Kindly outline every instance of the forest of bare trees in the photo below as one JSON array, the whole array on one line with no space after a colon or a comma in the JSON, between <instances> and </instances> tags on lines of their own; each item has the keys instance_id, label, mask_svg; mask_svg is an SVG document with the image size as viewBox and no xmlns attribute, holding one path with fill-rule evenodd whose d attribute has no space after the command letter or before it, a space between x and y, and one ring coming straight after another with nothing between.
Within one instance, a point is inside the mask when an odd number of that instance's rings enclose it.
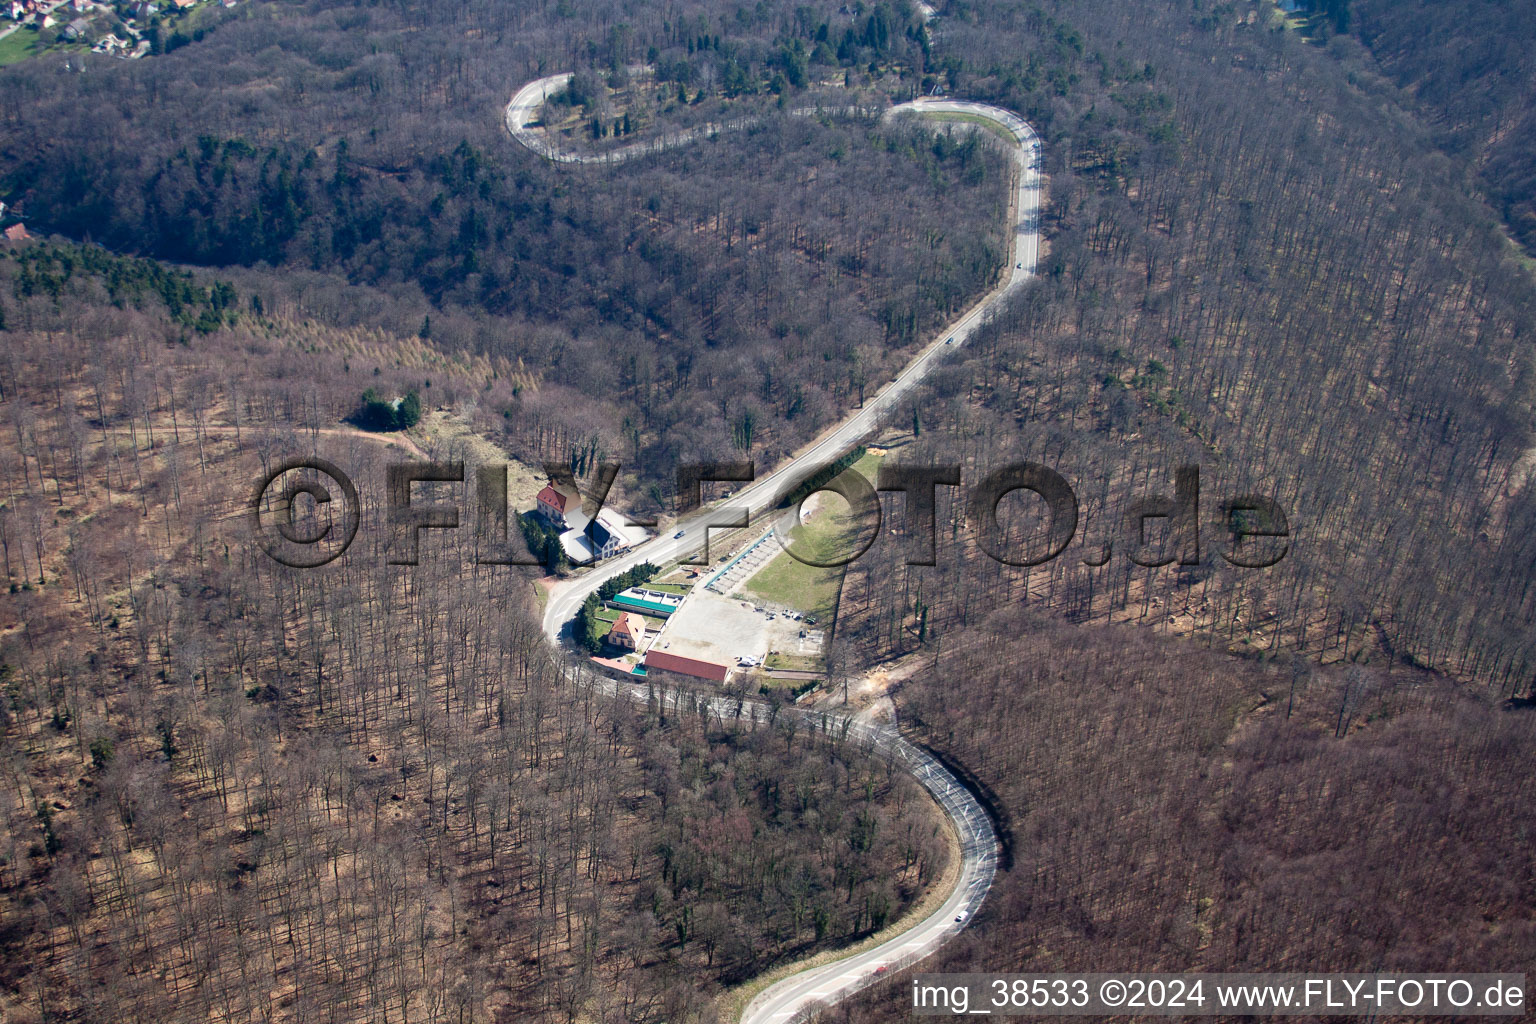
<instances>
[{"instance_id":1,"label":"forest of bare trees","mask_svg":"<svg viewBox=\"0 0 1536 1024\"><path fill-rule=\"evenodd\" d=\"M861 403L1003 270L1007 164L983 133L853 116L788 117L790 103L842 98L873 106L935 89L1019 111L1041 132L1047 179L1040 276L979 330L886 425L891 461L961 466L967 484L1025 458L1061 471L1081 501L1080 530L1061 558L1027 569L980 551L963 501L941 487L935 566L909 565L889 535L848 570L833 631L836 675L899 660L898 720L988 795L1007 847L996 890L932 970L1532 970L1529 768L1536 680L1536 286L1505 233L1528 241L1526 58L1495 16L1436 27L1469 42L1450 65L1406 37L1419 4L1333 3L1306 36L1263 1L951 0L926 27L911 4L391 3L273 0L240 4L201 39L145 61L26 62L0 71L0 182L35 236L0 256L0 750L0 1016L30 1021L704 1021L728 987L889 926L951 863L947 831L910 779L828 737L619 703L570 680L542 634L532 572L474 564L474 531L429 532L418 567L388 565L383 465L411 452L475 463L489 443L527 461L621 459L617 504L668 511L679 460L754 457L764 471ZM560 70L580 73L569 104L602 147L628 137L617 98L632 64L654 69L633 133L749 112L755 127L615 168L550 166L506 138L501 109L519 83ZM288 456L318 454L348 468L363 489L363 527L344 559L296 573L261 554L246 516L251 486ZM1201 564L1138 565L1133 501L1173 494L1179 466L1201 472ZM1231 566L1233 497L1269 496L1288 518L1287 555L1264 570ZM466 427L475 444L351 427L362 395L405 397ZM832 1015L850 1021L906 1019L899 986L880 986ZM1007 543L1038 540L1037 510L1017 494L1001 507Z\"/></svg>"},{"instance_id":2,"label":"forest of bare trees","mask_svg":"<svg viewBox=\"0 0 1536 1024\"><path fill-rule=\"evenodd\" d=\"M966 634L965 644L937 654L899 700L923 736L972 768L1002 804L1011 860L975 926L919 971L1311 971L1532 970L1532 862L1527 840L1532 721L1416 671L1357 666L1320 671L1301 659L1260 668L1127 626L1077 625L1008 608ZM825 1017L860 1022L910 1019L910 986L902 975ZM953 699L960 679L966 699Z\"/></svg>"},{"instance_id":3,"label":"forest of bare trees","mask_svg":"<svg viewBox=\"0 0 1536 1024\"><path fill-rule=\"evenodd\" d=\"M971 546L957 503L945 529L950 571L902 567L899 548L883 545L853 569L850 604L867 645L882 656L912 648L920 610L931 634L976 621L997 605L1033 600L1078 620L1142 621L1271 658L1297 651L1317 660L1388 659L1451 673L1505 696L1527 694L1536 672L1532 399L1536 288L1484 211L1438 174L1446 159L1404 113L1350 86L1325 51L1257 22L1188 19L1174 11L1133 51L1130 14L1084 6L1073 14L1095 59L1121 38L1125 63L1154 69L1157 96L1118 113L1062 98L1054 119L1079 123L1068 147L1048 148L1050 250L1040 283L995 319L913 406L892 416L916 462L963 464L972 483L1008 460L1036 459L1066 474L1084 504L1079 542L1060 559L1030 571L1000 565ZM1200 466L1206 550L1201 565L1146 569L1131 562L1121 523L1132 498L1172 494L1177 465ZM1268 570L1237 570L1224 561L1221 501L1242 494L1269 495L1287 513L1291 535L1287 557ZM945 27L954 42L983 55L997 27L993 23ZM986 98L1015 107L1027 102L1004 81Z\"/></svg>"},{"instance_id":4,"label":"forest of bare trees","mask_svg":"<svg viewBox=\"0 0 1536 1024\"><path fill-rule=\"evenodd\" d=\"M1492 2L1474 2L1448 6L1421 2L1393 3L1356 0L1348 6L1347 29L1367 46L1382 71L1406 92L1434 129L1440 147L1472 172L1470 179L1496 209L1509 232L1530 252L1536 245L1536 121L1530 110L1536 94L1536 63L1533 59L1536 26L1518 6ZM1353 66L1370 64L1349 54Z\"/></svg>"},{"instance_id":5,"label":"forest of bare trees","mask_svg":"<svg viewBox=\"0 0 1536 1024\"><path fill-rule=\"evenodd\" d=\"M0 171L29 224L124 251L225 268L274 314L425 335L441 350L508 361L526 376L495 395L528 456L560 458L591 439L632 467L634 497L656 504L675 460L749 455L774 461L820 431L893 373L920 340L994 283L1004 256L1005 162L975 137L934 140L930 131L874 130L869 117L771 117L752 130L624 169L553 167L507 140L499 111L520 84L567 65L602 83L639 60L662 68L668 89L686 87L690 117L822 98L879 105L918 88L927 39L909 5L878 4L853 17L832 6L711 13L706 5L547 8L487 2L436 6L266 3L243 5L203 41L149 62L89 61L77 76L40 61L7 70Z\"/></svg>"},{"instance_id":6,"label":"forest of bare trees","mask_svg":"<svg viewBox=\"0 0 1536 1024\"><path fill-rule=\"evenodd\" d=\"M473 564L474 534L425 545L419 567L387 566L380 490L391 437L343 427L316 379L348 375L335 356L292 350L249 312L213 327L209 315L239 297L233 287L70 246L24 248L0 264L8 333L0 384L6 421L0 536L9 590L0 622L4 770L0 905L7 1020L343 1020L712 1020L714 995L777 964L885 927L944 869L950 850L938 816L911 780L829 737L676 714L618 703L569 682L538 627L527 574ZM245 523L250 487L285 456L320 454L348 467L364 488L364 526L349 556L317 574L297 573L263 555ZM443 362L436 390L472 391L478 379Z\"/></svg>"}]
</instances>

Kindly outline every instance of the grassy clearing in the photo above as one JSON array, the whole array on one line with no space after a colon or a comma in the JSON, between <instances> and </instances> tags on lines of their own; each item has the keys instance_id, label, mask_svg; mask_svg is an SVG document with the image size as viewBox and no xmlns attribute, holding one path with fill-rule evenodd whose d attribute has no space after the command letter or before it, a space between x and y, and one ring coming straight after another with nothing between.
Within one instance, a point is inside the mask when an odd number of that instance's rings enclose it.
<instances>
[{"instance_id":1,"label":"grassy clearing","mask_svg":"<svg viewBox=\"0 0 1536 1024\"><path fill-rule=\"evenodd\" d=\"M872 486L877 482L878 471L880 464L884 462L886 457L871 451L867 451L851 468L865 477Z\"/></svg>"},{"instance_id":2,"label":"grassy clearing","mask_svg":"<svg viewBox=\"0 0 1536 1024\"><path fill-rule=\"evenodd\" d=\"M661 630L665 624L665 619L632 612L628 614L639 614L643 620L647 631L656 632ZM618 610L604 606L597 613L596 617L602 622L613 623L617 621L622 612Z\"/></svg>"},{"instance_id":3,"label":"grassy clearing","mask_svg":"<svg viewBox=\"0 0 1536 1024\"><path fill-rule=\"evenodd\" d=\"M603 621L611 623L617 621L620 615L624 613L619 610L603 606L597 613L597 618ZM664 619L634 612L628 614L638 614L644 620L647 630L659 630L665 623Z\"/></svg>"},{"instance_id":4,"label":"grassy clearing","mask_svg":"<svg viewBox=\"0 0 1536 1024\"><path fill-rule=\"evenodd\" d=\"M178 19L171 23L171 31L180 31L187 35L191 35L199 29L207 29L216 24L220 10L220 5L213 3L203 3L184 10Z\"/></svg>"},{"instance_id":5,"label":"grassy clearing","mask_svg":"<svg viewBox=\"0 0 1536 1024\"><path fill-rule=\"evenodd\" d=\"M820 568L806 564L782 551L746 583L743 591L749 596L799 610L823 623L831 622L836 609L844 574L844 567ZM808 520L793 527L786 538L794 550L820 562L839 560L851 553L853 540L851 526L845 514L832 512L826 504L815 508ZM883 456L868 451L849 468L874 485ZM820 663L809 666L806 670L817 670Z\"/></svg>"},{"instance_id":6,"label":"grassy clearing","mask_svg":"<svg viewBox=\"0 0 1536 1024\"><path fill-rule=\"evenodd\" d=\"M825 623L831 621L836 609L845 570L842 566L824 568L806 564L786 552L780 552L746 583L743 590L747 596L800 611ZM794 526L785 539L796 552L817 562L835 561L847 557L851 550L850 528L845 515L833 513L822 507L813 512L807 521Z\"/></svg>"},{"instance_id":7,"label":"grassy clearing","mask_svg":"<svg viewBox=\"0 0 1536 1024\"><path fill-rule=\"evenodd\" d=\"M936 111L937 112L923 112L920 116L926 120L962 123L978 125L1012 145L1018 145L1018 140L1004 126L993 120L981 115L968 113Z\"/></svg>"},{"instance_id":8,"label":"grassy clearing","mask_svg":"<svg viewBox=\"0 0 1536 1024\"><path fill-rule=\"evenodd\" d=\"M836 608L844 571L840 568L819 568L803 564L782 551L748 581L744 591L747 596L798 610L817 618L819 622L828 622ZM795 527L790 536L793 543L802 532L803 527Z\"/></svg>"},{"instance_id":9,"label":"grassy clearing","mask_svg":"<svg viewBox=\"0 0 1536 1024\"><path fill-rule=\"evenodd\" d=\"M37 46L38 37L36 29L25 27L13 32L0 40L0 66L17 63L39 52Z\"/></svg>"},{"instance_id":10,"label":"grassy clearing","mask_svg":"<svg viewBox=\"0 0 1536 1024\"><path fill-rule=\"evenodd\" d=\"M813 656L794 654L772 653L765 659L765 667L771 669L779 669L789 671L821 672L824 666L821 658ZM787 684L794 681L783 681Z\"/></svg>"}]
</instances>

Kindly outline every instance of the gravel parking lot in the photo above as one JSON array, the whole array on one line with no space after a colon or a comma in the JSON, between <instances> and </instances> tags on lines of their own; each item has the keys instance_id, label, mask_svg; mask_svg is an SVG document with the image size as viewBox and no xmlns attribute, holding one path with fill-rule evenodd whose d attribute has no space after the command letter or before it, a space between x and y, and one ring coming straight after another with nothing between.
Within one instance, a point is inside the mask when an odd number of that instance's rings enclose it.
<instances>
[{"instance_id":1,"label":"gravel parking lot","mask_svg":"<svg viewBox=\"0 0 1536 1024\"><path fill-rule=\"evenodd\" d=\"M781 614L770 620L766 611L757 611L755 605L709 592L700 587L696 589L680 610L671 617L657 642L656 649L734 666L738 658L747 655L763 658L771 650L800 654L804 643L799 636L803 623Z\"/></svg>"}]
</instances>

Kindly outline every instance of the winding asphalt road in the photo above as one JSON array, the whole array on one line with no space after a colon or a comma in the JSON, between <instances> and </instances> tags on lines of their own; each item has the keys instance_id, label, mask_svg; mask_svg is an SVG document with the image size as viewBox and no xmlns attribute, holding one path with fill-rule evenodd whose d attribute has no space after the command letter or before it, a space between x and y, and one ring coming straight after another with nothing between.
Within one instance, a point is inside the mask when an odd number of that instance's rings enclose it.
<instances>
[{"instance_id":1,"label":"winding asphalt road","mask_svg":"<svg viewBox=\"0 0 1536 1024\"><path fill-rule=\"evenodd\" d=\"M838 734L905 768L933 797L951 819L962 851L957 885L938 911L879 946L791 976L764 989L744 1010L742 1024L786 1024L803 1020L893 971L923 959L964 928L984 900L996 871L998 845L991 821L979 803L936 759L904 738L893 726L858 720L844 713L772 708L763 702L595 678L578 669L575 675L606 692L644 702L664 701L672 709L761 724L794 718L797 728ZM931 372L948 349L965 343L992 310L1033 275L1038 258L1041 195L1040 142L1031 127L1014 113L983 104L944 98L925 98L891 107L880 116L947 115L963 124L979 118L1003 128L1015 144L1010 153L1016 168L1016 193L1010 206L1014 228L1012 266L1001 284L942 332L868 402L770 474L739 489L728 506L701 510L662 535L551 591L542 626L557 648L581 604L605 581L647 560L659 564L703 549L709 525L739 525L744 511L754 520L769 513L796 486L872 432L887 413ZM568 73L539 79L521 88L506 107L506 126L514 139L540 155L556 162L617 164L754 122L752 118L706 125L595 155L563 151L533 123L544 101L567 86ZM804 116L825 112L807 107L791 113Z\"/></svg>"}]
</instances>

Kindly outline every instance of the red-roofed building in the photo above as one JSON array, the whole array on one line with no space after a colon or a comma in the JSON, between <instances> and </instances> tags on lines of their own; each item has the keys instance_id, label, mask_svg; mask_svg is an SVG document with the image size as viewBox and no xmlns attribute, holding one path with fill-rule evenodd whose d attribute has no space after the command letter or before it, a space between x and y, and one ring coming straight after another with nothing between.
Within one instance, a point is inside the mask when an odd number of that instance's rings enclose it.
<instances>
[{"instance_id":1,"label":"red-roofed building","mask_svg":"<svg viewBox=\"0 0 1536 1024\"><path fill-rule=\"evenodd\" d=\"M538 493L536 500L537 509L541 515L559 529L564 529L571 525L569 520L571 515L581 511L581 500L579 495L564 491L551 482Z\"/></svg>"},{"instance_id":2,"label":"red-roofed building","mask_svg":"<svg viewBox=\"0 0 1536 1024\"><path fill-rule=\"evenodd\" d=\"M14 242L24 241L31 237L22 224L18 223L4 229L4 235L7 240Z\"/></svg>"},{"instance_id":3,"label":"red-roofed building","mask_svg":"<svg viewBox=\"0 0 1536 1024\"><path fill-rule=\"evenodd\" d=\"M728 666L660 651L652 650L646 655L645 664L648 670L668 671L716 682L724 682L730 670Z\"/></svg>"},{"instance_id":4,"label":"red-roofed building","mask_svg":"<svg viewBox=\"0 0 1536 1024\"><path fill-rule=\"evenodd\" d=\"M626 681L645 678L645 669L637 663L632 664L628 661L626 655L626 659L611 659L599 657L590 658L590 662L593 666L611 677Z\"/></svg>"},{"instance_id":5,"label":"red-roofed building","mask_svg":"<svg viewBox=\"0 0 1536 1024\"><path fill-rule=\"evenodd\" d=\"M644 618L638 614L625 612L619 616L607 636L608 642L617 647L638 651L644 651L647 641L647 633Z\"/></svg>"}]
</instances>

